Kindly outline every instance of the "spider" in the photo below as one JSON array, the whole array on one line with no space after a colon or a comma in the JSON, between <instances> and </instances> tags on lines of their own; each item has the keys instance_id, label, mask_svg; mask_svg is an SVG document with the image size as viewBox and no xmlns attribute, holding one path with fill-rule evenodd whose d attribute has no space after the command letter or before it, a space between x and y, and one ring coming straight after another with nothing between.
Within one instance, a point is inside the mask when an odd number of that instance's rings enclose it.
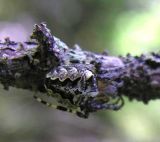
<instances>
[{"instance_id":1,"label":"spider","mask_svg":"<svg viewBox=\"0 0 160 142\"><path fill-rule=\"evenodd\" d=\"M60 60L60 65L54 68L47 73L45 79L44 84L48 97L52 97L56 100L57 105L50 103L39 97L35 96L34 97L36 100L48 106L49 107L53 107L57 109L74 113L80 117L84 118L88 118L89 113L105 109L116 110L120 109L123 105L123 98L117 94L111 95L115 93L105 93L101 88L98 82L98 77L96 69L94 62L98 63L99 55L93 58L93 54L89 54L88 52L83 52L80 47L76 46L74 49L70 49L61 41L57 37L53 37L49 29L47 28L45 23L41 23L40 25L35 25L35 27L31 37L33 39L35 39L47 49L50 53L54 54L57 59ZM110 63L108 67L105 61L105 63L105 68L110 67ZM102 86L108 85L109 81L108 82ZM115 89L110 89L113 90Z\"/></svg>"},{"instance_id":2,"label":"spider","mask_svg":"<svg viewBox=\"0 0 160 142\"><path fill-rule=\"evenodd\" d=\"M93 69L89 65L81 64L75 64L73 65L62 65L58 67L53 69L48 73L46 74L45 85L44 85L46 89L47 93L47 95L54 98L58 104L58 105L53 104L46 101L39 97L35 96L34 97L37 101L49 107L52 107L60 110L69 112L73 113L82 118L88 118L89 114L89 113L94 112L100 110L108 109L112 110L116 110L120 109L123 105L123 99L119 96L118 95L114 101L113 97L99 92L97 83L96 76Z\"/></svg>"}]
</instances>

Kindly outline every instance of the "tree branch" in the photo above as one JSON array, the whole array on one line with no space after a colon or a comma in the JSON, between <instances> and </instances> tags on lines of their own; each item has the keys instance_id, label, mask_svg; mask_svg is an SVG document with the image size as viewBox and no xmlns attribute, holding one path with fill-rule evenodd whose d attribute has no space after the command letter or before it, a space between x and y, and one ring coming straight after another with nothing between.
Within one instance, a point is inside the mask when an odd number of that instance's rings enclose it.
<instances>
[{"instance_id":1,"label":"tree branch","mask_svg":"<svg viewBox=\"0 0 160 142\"><path fill-rule=\"evenodd\" d=\"M46 89L44 87L44 83L46 78L46 74L52 69L62 65L76 65L80 64L86 65L88 69L92 71L96 77L96 86L100 94L107 94L113 97L120 96L125 96L132 100L133 99L146 103L151 100L160 98L160 53L153 53L149 55L133 56L129 55L126 57L115 57L107 55L106 53L102 54L98 54L88 51L84 51L76 45L74 48L70 48L64 43L57 38L51 35L50 31L46 27L43 23L39 25L35 25L31 38L31 41L23 42L18 42L12 41L8 38L5 39L5 42L0 42L0 81L3 85L4 89L8 89L10 85L17 88L29 89L35 91L46 92Z\"/></svg>"}]
</instances>

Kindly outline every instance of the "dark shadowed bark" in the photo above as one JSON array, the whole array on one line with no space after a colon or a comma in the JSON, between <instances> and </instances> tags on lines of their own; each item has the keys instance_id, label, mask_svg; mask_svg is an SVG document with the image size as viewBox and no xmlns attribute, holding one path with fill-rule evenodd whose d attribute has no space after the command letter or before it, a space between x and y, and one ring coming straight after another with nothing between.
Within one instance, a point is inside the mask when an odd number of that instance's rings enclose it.
<instances>
[{"instance_id":1,"label":"dark shadowed bark","mask_svg":"<svg viewBox=\"0 0 160 142\"><path fill-rule=\"evenodd\" d=\"M0 81L3 85L4 89L8 89L10 85L17 88L29 89L35 91L46 92L44 85L45 78L47 73L54 68L63 65L78 64L87 66L88 69L93 72L96 78L96 86L98 89L99 93L107 94L114 97L119 96L125 96L132 100L133 99L147 103L149 100L158 99L160 98L160 53L153 53L149 55L145 55L137 56L128 55L125 57L115 57L105 54L107 53L100 54L92 53L94 52L84 51L76 45L74 48L70 48L64 43L57 38L51 35L50 31L46 27L44 23L39 25L35 25L30 41L24 42L20 42L10 41L10 39L6 37L5 42L0 42Z\"/></svg>"}]
</instances>

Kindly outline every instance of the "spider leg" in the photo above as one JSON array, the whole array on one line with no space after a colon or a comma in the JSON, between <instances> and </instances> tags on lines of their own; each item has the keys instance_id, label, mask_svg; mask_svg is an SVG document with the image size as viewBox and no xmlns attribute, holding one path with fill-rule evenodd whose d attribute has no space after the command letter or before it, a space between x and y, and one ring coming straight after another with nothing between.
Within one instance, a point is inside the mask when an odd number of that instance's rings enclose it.
<instances>
[{"instance_id":1,"label":"spider leg","mask_svg":"<svg viewBox=\"0 0 160 142\"><path fill-rule=\"evenodd\" d=\"M67 104L68 103L69 105L69 101L63 99L61 95L57 93L53 93L53 91L52 90L47 88L46 85L44 85L46 90L47 90L47 96L52 97L58 102L63 104Z\"/></svg>"},{"instance_id":2,"label":"spider leg","mask_svg":"<svg viewBox=\"0 0 160 142\"><path fill-rule=\"evenodd\" d=\"M84 118L88 118L89 113L85 112L84 113L80 111L72 109L70 109L64 106L59 105L55 105L51 103L49 103L46 101L45 101L39 97L35 96L33 96L34 99L48 107L50 107L63 111L69 112L75 114L79 117Z\"/></svg>"},{"instance_id":3,"label":"spider leg","mask_svg":"<svg viewBox=\"0 0 160 142\"><path fill-rule=\"evenodd\" d=\"M56 93L52 93L54 92L52 90L47 88L45 84L44 86L47 92L47 95L52 97L55 98L61 99L61 96Z\"/></svg>"},{"instance_id":4,"label":"spider leg","mask_svg":"<svg viewBox=\"0 0 160 142\"><path fill-rule=\"evenodd\" d=\"M111 103L95 104L94 104L93 108L96 110L108 109L111 110L118 110L124 105L124 101L122 97L119 96L119 97L115 102Z\"/></svg>"},{"instance_id":5,"label":"spider leg","mask_svg":"<svg viewBox=\"0 0 160 142\"><path fill-rule=\"evenodd\" d=\"M124 104L124 102L123 98L119 96L119 98L112 104L113 103L109 104L105 104L102 106L104 109L108 109L115 110L115 111L120 109ZM119 102L120 102L120 103L119 104Z\"/></svg>"},{"instance_id":6,"label":"spider leg","mask_svg":"<svg viewBox=\"0 0 160 142\"><path fill-rule=\"evenodd\" d=\"M87 119L89 116L89 112L86 112L86 111L83 113L79 111L77 111L76 114L77 116L83 118Z\"/></svg>"},{"instance_id":7,"label":"spider leg","mask_svg":"<svg viewBox=\"0 0 160 142\"><path fill-rule=\"evenodd\" d=\"M33 98L37 101L47 106L47 107L51 107L56 109L57 107L58 106L53 104L46 102L48 101L45 101L39 97L38 97L34 95Z\"/></svg>"}]
</instances>

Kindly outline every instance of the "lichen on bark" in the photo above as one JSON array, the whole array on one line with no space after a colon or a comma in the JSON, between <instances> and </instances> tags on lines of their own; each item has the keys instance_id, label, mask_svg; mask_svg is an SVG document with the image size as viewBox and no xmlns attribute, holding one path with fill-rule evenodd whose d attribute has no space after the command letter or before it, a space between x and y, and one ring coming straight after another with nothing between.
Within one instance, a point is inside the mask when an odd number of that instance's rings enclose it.
<instances>
[{"instance_id":1,"label":"lichen on bark","mask_svg":"<svg viewBox=\"0 0 160 142\"><path fill-rule=\"evenodd\" d=\"M53 36L49 30L43 22L39 25L35 25L30 41L24 42L20 42L12 41L8 38L5 39L5 42L0 42L0 81L3 85L5 89L9 89L9 85L18 88L28 89L34 91L39 91L45 93L46 91L44 86L44 82L46 78L46 74L52 69L65 64L66 65L73 64L86 65L93 72L96 77L96 85L100 94L105 94L112 97L121 96L121 97L126 96L131 100L135 99L142 102L147 103L151 100L160 98L160 53L152 53L148 55L134 56L129 54L125 57L116 57L108 55L103 54L99 54L88 51L84 51L77 45L73 48L69 48L67 45L57 38Z\"/></svg>"}]
</instances>

